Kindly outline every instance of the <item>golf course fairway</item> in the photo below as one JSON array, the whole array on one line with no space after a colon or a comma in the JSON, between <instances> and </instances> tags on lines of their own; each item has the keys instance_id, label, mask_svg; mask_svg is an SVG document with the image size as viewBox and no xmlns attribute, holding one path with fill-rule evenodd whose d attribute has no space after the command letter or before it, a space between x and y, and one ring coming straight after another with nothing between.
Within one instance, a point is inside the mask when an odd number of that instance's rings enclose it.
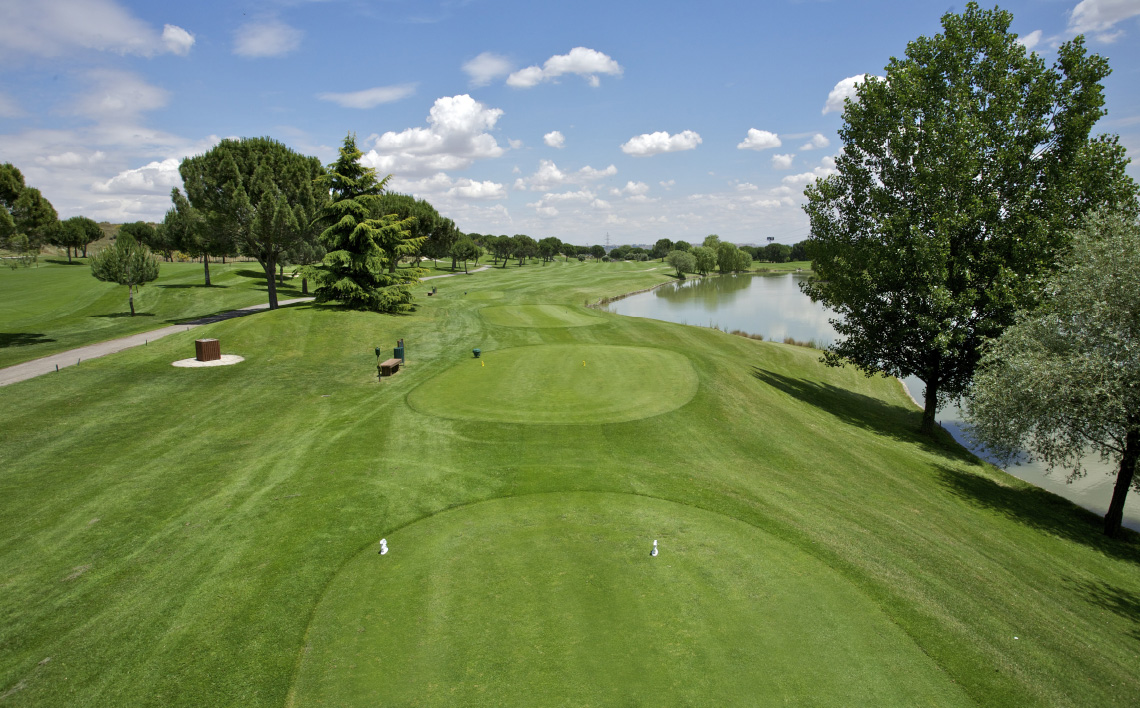
<instances>
[{"instance_id":1,"label":"golf course fairway","mask_svg":"<svg viewBox=\"0 0 1140 708\"><path fill-rule=\"evenodd\" d=\"M565 424L621 422L643 418L673 410L687 403L697 391L698 377L685 356L668 350L639 347L591 345L549 345L505 349L486 353L480 359L468 358L416 388L408 397L408 404L422 413L444 417L516 423Z\"/></svg>"},{"instance_id":2,"label":"golf course fairway","mask_svg":"<svg viewBox=\"0 0 1140 708\"><path fill-rule=\"evenodd\" d=\"M1108 540L1098 517L978 460L946 435L920 436L921 413L896 380L823 364L814 349L597 310L588 304L673 280L643 263L535 261L415 285L416 309L395 317L309 302L211 324L0 388L0 706L123 706L280 708L284 706L949 706L1133 708L1140 693L1140 547L1134 533ZM19 272L18 300L30 306L0 328L31 349L95 336L122 306L91 288L60 319L51 313L74 276L46 268ZM157 325L224 297L259 295L253 279L235 271L232 287L201 288L198 271L169 269L192 282L143 288ZM176 368L202 338L216 338L223 352L246 358L240 366ZM384 359L402 339L407 363L394 376L377 377L377 350ZM541 326L554 320L589 326Z\"/></svg>"},{"instance_id":3,"label":"golf course fairway","mask_svg":"<svg viewBox=\"0 0 1140 708\"><path fill-rule=\"evenodd\" d=\"M489 323L502 326L547 328L587 326L600 323L604 321L600 316L580 308L574 308L563 305L509 305L503 306L486 307L480 310L480 315Z\"/></svg>"},{"instance_id":4,"label":"golf course fairway","mask_svg":"<svg viewBox=\"0 0 1140 708\"><path fill-rule=\"evenodd\" d=\"M369 546L338 575L316 612L292 698L295 705L364 706L395 705L607 705L615 695L636 696L640 705L966 706L972 703L920 648L848 582L804 552L732 518L660 500L621 494L565 493L495 499L439 514L389 534L386 556ZM651 542L658 539L661 554L650 558Z\"/></svg>"}]
</instances>

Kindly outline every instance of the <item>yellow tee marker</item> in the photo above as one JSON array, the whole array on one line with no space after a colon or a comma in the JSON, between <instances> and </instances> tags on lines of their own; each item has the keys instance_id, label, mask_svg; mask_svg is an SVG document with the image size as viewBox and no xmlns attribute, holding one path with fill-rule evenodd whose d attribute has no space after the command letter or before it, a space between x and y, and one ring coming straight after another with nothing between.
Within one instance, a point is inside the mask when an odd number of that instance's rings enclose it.
<instances>
[{"instance_id":1,"label":"yellow tee marker","mask_svg":"<svg viewBox=\"0 0 1140 708\"><path fill-rule=\"evenodd\" d=\"M586 365L586 363L584 359L582 363L583 365L584 368Z\"/></svg>"},{"instance_id":2,"label":"yellow tee marker","mask_svg":"<svg viewBox=\"0 0 1140 708\"><path fill-rule=\"evenodd\" d=\"M485 361L484 361L482 362L481 363L482 367L485 367Z\"/></svg>"}]
</instances>

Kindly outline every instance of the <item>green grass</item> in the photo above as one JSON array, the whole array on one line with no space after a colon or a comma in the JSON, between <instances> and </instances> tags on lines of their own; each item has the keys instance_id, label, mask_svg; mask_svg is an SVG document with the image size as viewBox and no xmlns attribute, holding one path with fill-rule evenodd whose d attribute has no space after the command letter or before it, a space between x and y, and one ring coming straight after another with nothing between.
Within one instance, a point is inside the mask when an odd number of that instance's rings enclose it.
<instances>
[{"instance_id":1,"label":"green grass","mask_svg":"<svg viewBox=\"0 0 1140 708\"><path fill-rule=\"evenodd\" d=\"M212 287L204 287L203 265L194 263L161 263L159 279L142 287L135 296L136 316L131 317L125 287L99 281L94 278L86 261L76 258L71 266L57 258L30 268L0 269L0 368L78 347L187 321L241 307L268 302L263 271L257 263L210 264ZM278 298L285 299L300 296L300 280L287 279L284 285L278 285Z\"/></svg>"},{"instance_id":2,"label":"green grass","mask_svg":"<svg viewBox=\"0 0 1140 708\"><path fill-rule=\"evenodd\" d=\"M665 349L589 344L552 344L489 351L479 359L469 358L423 383L407 395L408 404L421 413L438 417L516 423L555 424L592 424L622 422L658 415L682 406L692 398L698 387L697 375L687 357ZM671 382L662 388L661 381Z\"/></svg>"},{"instance_id":3,"label":"green grass","mask_svg":"<svg viewBox=\"0 0 1140 708\"><path fill-rule=\"evenodd\" d=\"M571 263L491 271L430 282L440 289L411 315L392 318L307 305L221 323L0 389L0 697L9 705L609 705L616 704L1130 706L1140 690L1140 555L1135 542L1104 539L1096 517L973 459L946 438L931 442L915 435L920 415L896 382L818 365L818 352L692 327L579 310L601 322L583 327L513 327L490 324L479 312L488 307L580 303L650 286L669 277L636 264ZM414 405L417 388L473 361L476 345L488 353L582 347L665 351L688 362L699 386L684 406L622 422L524 423L428 415ZM224 339L227 352L247 357L240 366L197 369L171 367L206 333ZM404 336L409 364L396 376L377 381L373 347L392 347ZM678 382L641 370L663 399ZM379 538L389 538L391 554L376 555ZM647 558L654 537L661 541L661 556ZM629 376L619 367L605 385Z\"/></svg>"},{"instance_id":4,"label":"green grass","mask_svg":"<svg viewBox=\"0 0 1140 708\"><path fill-rule=\"evenodd\" d=\"M844 706L971 705L962 691L885 614L839 574L800 549L738 520L680 504L625 494L579 492L521 496L491 500L438 514L388 535L389 553L381 559L371 546L349 562L336 579L316 612L294 694L296 705L471 705L490 702L512 705L611 705L618 696L634 697L643 705L737 705ZM655 537L662 553L651 559L648 548Z\"/></svg>"},{"instance_id":5,"label":"green grass","mask_svg":"<svg viewBox=\"0 0 1140 708\"><path fill-rule=\"evenodd\" d=\"M511 327L565 327L586 326L601 323L601 317L579 308L562 305L508 305L504 306L483 308L480 312L485 321L492 324Z\"/></svg>"}]
</instances>

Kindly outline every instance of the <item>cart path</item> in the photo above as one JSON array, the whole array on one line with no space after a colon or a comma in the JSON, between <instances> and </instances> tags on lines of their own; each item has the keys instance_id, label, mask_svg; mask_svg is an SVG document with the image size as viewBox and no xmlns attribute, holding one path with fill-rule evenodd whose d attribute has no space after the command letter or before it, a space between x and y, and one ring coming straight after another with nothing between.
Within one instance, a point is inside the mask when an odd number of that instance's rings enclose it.
<instances>
[{"instance_id":1,"label":"cart path","mask_svg":"<svg viewBox=\"0 0 1140 708\"><path fill-rule=\"evenodd\" d=\"M226 320L245 316L269 309L268 303L264 303L204 317L184 324L173 325L149 331L85 346L0 369L0 386L4 386L78 364L82 361L97 358L145 344L152 339L156 340L175 333L187 331L193 328ZM313 297L305 297L278 301L279 306L311 301Z\"/></svg>"}]
</instances>

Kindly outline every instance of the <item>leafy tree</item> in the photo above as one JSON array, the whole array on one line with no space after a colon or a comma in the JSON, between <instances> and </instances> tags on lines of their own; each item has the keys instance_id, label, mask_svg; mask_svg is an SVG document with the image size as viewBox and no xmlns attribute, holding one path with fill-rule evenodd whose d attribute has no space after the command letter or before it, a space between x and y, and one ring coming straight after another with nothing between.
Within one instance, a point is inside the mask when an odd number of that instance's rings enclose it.
<instances>
[{"instance_id":1,"label":"leafy tree","mask_svg":"<svg viewBox=\"0 0 1140 708\"><path fill-rule=\"evenodd\" d=\"M85 258L86 257L87 245L102 238L103 233L97 222L89 218L81 216L76 216L60 222L55 230L56 234L54 238L57 244L66 248L69 264L71 261L72 249L78 257L81 248Z\"/></svg>"},{"instance_id":2,"label":"leafy tree","mask_svg":"<svg viewBox=\"0 0 1140 708\"><path fill-rule=\"evenodd\" d=\"M1130 487L1140 490L1140 480L1135 476L1140 458L1140 226L1135 219L1102 213L1089 217L1074 238L1070 255L1046 288L1048 300L1037 310L1018 313L1016 323L985 348L965 411L974 439L1008 461L1024 448L1050 465L1071 469L1070 480L1083 475L1081 460L1090 448L1118 465L1115 489L1103 524L1106 535L1119 535L1125 499Z\"/></svg>"},{"instance_id":3,"label":"leafy tree","mask_svg":"<svg viewBox=\"0 0 1140 708\"><path fill-rule=\"evenodd\" d=\"M124 234L121 230L114 244L101 250L91 259L90 264L93 276L100 281L116 283L127 287L131 316L135 315L133 295L141 285L156 280L159 274L159 263L151 254L147 247L138 243L129 231Z\"/></svg>"},{"instance_id":4,"label":"leafy tree","mask_svg":"<svg viewBox=\"0 0 1140 708\"><path fill-rule=\"evenodd\" d=\"M220 258L234 251L234 243L229 234L212 230L208 227L204 215L192 206L184 194L177 188L173 188L171 194L173 206L166 214L163 222L164 232L173 248L193 258L202 258L204 269L204 283L207 287L211 286L209 260L211 256Z\"/></svg>"},{"instance_id":5,"label":"leafy tree","mask_svg":"<svg viewBox=\"0 0 1140 708\"><path fill-rule=\"evenodd\" d=\"M492 250L496 258L503 261L502 267L505 268L508 260L513 252L514 245L509 236L503 235L494 238L492 245Z\"/></svg>"},{"instance_id":6,"label":"leafy tree","mask_svg":"<svg viewBox=\"0 0 1140 708\"><path fill-rule=\"evenodd\" d=\"M715 234L711 234L706 236L702 244L704 247L713 249L715 251L721 242L719 236Z\"/></svg>"},{"instance_id":7,"label":"leafy tree","mask_svg":"<svg viewBox=\"0 0 1140 708\"><path fill-rule=\"evenodd\" d=\"M464 235L452 246L451 253L452 258L463 261L465 273L467 273L467 261L476 258L479 253L479 248L472 239Z\"/></svg>"},{"instance_id":8,"label":"leafy tree","mask_svg":"<svg viewBox=\"0 0 1140 708\"><path fill-rule=\"evenodd\" d=\"M209 233L222 234L244 254L256 258L266 275L270 310L277 308L277 298L275 276L279 262L301 241L314 239L318 233L312 222L328 199L327 192L315 186L315 181L325 173L317 158L304 156L269 138L225 139L205 154L185 159L179 167L189 203L201 214L204 227Z\"/></svg>"},{"instance_id":9,"label":"leafy tree","mask_svg":"<svg viewBox=\"0 0 1140 708\"><path fill-rule=\"evenodd\" d=\"M9 262L12 266L29 265L36 260L40 247L57 229L58 215L54 208L38 189L28 187L21 172L12 163L4 163L0 168L0 246L17 252L19 257Z\"/></svg>"},{"instance_id":10,"label":"leafy tree","mask_svg":"<svg viewBox=\"0 0 1140 708\"><path fill-rule=\"evenodd\" d=\"M526 259L537 254L538 243L532 238L524 234L518 234L511 237L512 251L513 255L519 259L519 267L523 266Z\"/></svg>"},{"instance_id":11,"label":"leafy tree","mask_svg":"<svg viewBox=\"0 0 1140 708\"><path fill-rule=\"evenodd\" d=\"M624 260L628 258L632 251L632 247L628 245L620 245L610 250L608 254L611 260Z\"/></svg>"},{"instance_id":12,"label":"leafy tree","mask_svg":"<svg viewBox=\"0 0 1140 708\"><path fill-rule=\"evenodd\" d=\"M421 239L422 246L414 253L408 255L414 256L417 268L420 254L438 258L446 257L458 234L454 227L454 223L447 220L448 224L440 223L444 220L429 202L404 194L387 192L378 196L374 203L373 216L377 218L388 215L395 215L398 220L412 219L409 223L408 234L413 239ZM390 272L394 272L395 262L389 264Z\"/></svg>"},{"instance_id":13,"label":"leafy tree","mask_svg":"<svg viewBox=\"0 0 1140 708\"><path fill-rule=\"evenodd\" d=\"M809 259L807 248L808 241L801 241L792 245L789 257L791 261L804 261Z\"/></svg>"},{"instance_id":14,"label":"leafy tree","mask_svg":"<svg viewBox=\"0 0 1140 708\"><path fill-rule=\"evenodd\" d=\"M652 258L659 258L663 263L665 259L674 248L672 241L666 238L663 238L656 241L650 253Z\"/></svg>"},{"instance_id":15,"label":"leafy tree","mask_svg":"<svg viewBox=\"0 0 1140 708\"><path fill-rule=\"evenodd\" d=\"M784 263L791 259L792 248L784 244L776 243L771 243L764 246L763 253L764 260L774 263Z\"/></svg>"},{"instance_id":16,"label":"leafy tree","mask_svg":"<svg viewBox=\"0 0 1140 708\"><path fill-rule=\"evenodd\" d=\"M716 258L717 266L722 274L725 273L746 271L751 267L752 259L751 255L746 251L737 247L733 244L726 242L720 242L716 249Z\"/></svg>"},{"instance_id":17,"label":"leafy tree","mask_svg":"<svg viewBox=\"0 0 1140 708\"><path fill-rule=\"evenodd\" d=\"M598 261L606 255L605 248L600 245L592 245L589 250L590 255Z\"/></svg>"},{"instance_id":18,"label":"leafy tree","mask_svg":"<svg viewBox=\"0 0 1140 708\"><path fill-rule=\"evenodd\" d=\"M692 247L688 242L682 240L674 243L673 247L675 250L686 251L686 252L691 251Z\"/></svg>"},{"instance_id":19,"label":"leafy tree","mask_svg":"<svg viewBox=\"0 0 1140 708\"><path fill-rule=\"evenodd\" d=\"M562 245L559 239L555 237L547 237L538 241L538 254L542 258L544 266L547 261L553 261L560 249Z\"/></svg>"},{"instance_id":20,"label":"leafy tree","mask_svg":"<svg viewBox=\"0 0 1140 708\"><path fill-rule=\"evenodd\" d=\"M666 255L666 260L670 266L674 268L679 277L683 277L686 272L696 272L696 258L692 253L685 251L675 250Z\"/></svg>"},{"instance_id":21,"label":"leafy tree","mask_svg":"<svg viewBox=\"0 0 1140 708\"><path fill-rule=\"evenodd\" d=\"M1102 80L1110 71L1103 57L1086 55L1082 37L1062 45L1051 70L1008 30L1013 16L1001 10L984 11L971 2L962 15L947 14L942 18L943 34L910 42L904 59L891 59L884 80L868 76L844 109L837 173L806 188L815 278L801 286L810 297L840 314L833 322L840 337L824 355L831 366L851 362L870 375L916 376L926 384L922 432L933 433L937 408L966 391L979 357L978 344L1000 334L1018 308L1031 306L1068 230L1090 209L1103 204L1135 207L1135 184L1123 173L1127 160L1115 137L1088 138L1092 126L1104 113Z\"/></svg>"},{"instance_id":22,"label":"leafy tree","mask_svg":"<svg viewBox=\"0 0 1140 708\"><path fill-rule=\"evenodd\" d=\"M375 171L360 164L361 151L357 148L354 135L348 134L336 160L319 180L321 187L331 192L333 200L322 208L317 223L328 225L319 237L327 251L321 264L305 271L316 280L315 298L318 302L339 301L353 308L382 312L395 312L407 309L413 298L411 288L418 280L420 269L389 270L390 262L404 252L413 252L422 245L422 239L413 238L409 233L410 219L401 220L391 215L373 217L373 203L382 192L389 176L377 182Z\"/></svg>"},{"instance_id":23,"label":"leafy tree","mask_svg":"<svg viewBox=\"0 0 1140 708\"><path fill-rule=\"evenodd\" d=\"M696 272L702 275L706 275L712 271L717 265L716 251L712 248L705 246L699 246L692 249L691 252L695 259L695 264Z\"/></svg>"},{"instance_id":24,"label":"leafy tree","mask_svg":"<svg viewBox=\"0 0 1140 708\"><path fill-rule=\"evenodd\" d=\"M294 245L287 254L287 261L297 267L292 273L301 276L301 295L309 295L308 278L310 272L308 268L322 262L326 252L325 248L319 239L305 239Z\"/></svg>"}]
</instances>

